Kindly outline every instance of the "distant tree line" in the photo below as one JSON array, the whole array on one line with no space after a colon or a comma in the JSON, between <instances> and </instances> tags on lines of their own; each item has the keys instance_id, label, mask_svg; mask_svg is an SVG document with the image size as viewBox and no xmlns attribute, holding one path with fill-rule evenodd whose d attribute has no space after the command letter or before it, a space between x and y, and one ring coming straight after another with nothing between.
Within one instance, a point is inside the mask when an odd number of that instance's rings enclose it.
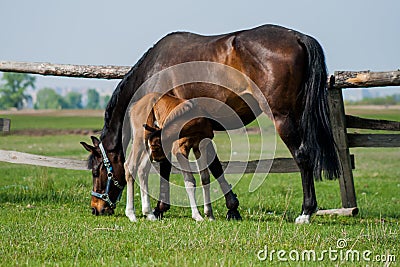
<instances>
[{"instance_id":1,"label":"distant tree line","mask_svg":"<svg viewBox=\"0 0 400 267\"><path fill-rule=\"evenodd\" d=\"M396 94L394 95L382 97L366 98L356 101L346 101L346 104L357 105L386 105L384 106L393 105L399 105L400 103L400 94Z\"/></svg>"},{"instance_id":2,"label":"distant tree line","mask_svg":"<svg viewBox=\"0 0 400 267\"><path fill-rule=\"evenodd\" d=\"M36 101L34 104L34 109L84 109L82 108L91 109L104 109L111 96L105 96L102 99L96 89L89 89L87 92L87 104L83 107L82 98L82 94L77 92L70 92L64 96L59 95L53 88L43 88L38 91L36 95ZM0 86L0 109L7 109L14 108L21 109L24 107L24 103L32 101L32 97L25 92L30 88L35 89L35 83L36 79L33 75L18 73L4 73L1 79L3 82Z\"/></svg>"}]
</instances>

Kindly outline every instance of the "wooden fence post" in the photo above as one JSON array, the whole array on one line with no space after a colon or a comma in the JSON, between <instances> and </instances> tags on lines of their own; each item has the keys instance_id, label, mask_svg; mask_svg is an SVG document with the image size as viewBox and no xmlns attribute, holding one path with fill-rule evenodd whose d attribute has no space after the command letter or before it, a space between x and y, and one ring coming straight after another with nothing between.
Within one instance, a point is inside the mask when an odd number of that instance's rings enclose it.
<instances>
[{"instance_id":1,"label":"wooden fence post","mask_svg":"<svg viewBox=\"0 0 400 267\"><path fill-rule=\"evenodd\" d=\"M334 75L331 79L329 88L328 93L328 100L330 111L330 116L333 133L335 141L337 146L339 158L342 166L342 171L339 180L340 189L341 193L342 205L343 208L350 208L357 207L355 191L353 178L351 157L350 155L347 137L346 119L343 100L342 89L333 87L334 81Z\"/></svg>"},{"instance_id":2,"label":"wooden fence post","mask_svg":"<svg viewBox=\"0 0 400 267\"><path fill-rule=\"evenodd\" d=\"M9 132L10 130L10 123L11 123L10 119L0 118L0 132Z\"/></svg>"}]
</instances>

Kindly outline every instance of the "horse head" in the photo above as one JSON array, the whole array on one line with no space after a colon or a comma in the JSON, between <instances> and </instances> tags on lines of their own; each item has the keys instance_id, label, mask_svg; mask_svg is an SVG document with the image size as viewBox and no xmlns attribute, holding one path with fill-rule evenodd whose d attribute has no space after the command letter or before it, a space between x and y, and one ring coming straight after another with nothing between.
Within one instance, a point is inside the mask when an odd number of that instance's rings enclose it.
<instances>
[{"instance_id":1,"label":"horse head","mask_svg":"<svg viewBox=\"0 0 400 267\"><path fill-rule=\"evenodd\" d=\"M84 142L80 142L83 147L89 152L91 153L88 159L88 168L92 170L93 186L91 201L92 214L97 215L109 215L113 214L117 203L120 198L125 185L124 156L120 151L108 151L106 152L103 145L98 138L91 136L93 146Z\"/></svg>"}]
</instances>

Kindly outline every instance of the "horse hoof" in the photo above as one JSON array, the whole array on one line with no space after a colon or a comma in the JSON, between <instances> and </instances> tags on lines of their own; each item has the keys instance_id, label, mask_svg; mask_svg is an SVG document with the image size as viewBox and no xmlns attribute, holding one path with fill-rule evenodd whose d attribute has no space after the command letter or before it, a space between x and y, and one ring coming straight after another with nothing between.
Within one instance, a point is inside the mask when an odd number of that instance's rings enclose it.
<instances>
[{"instance_id":1,"label":"horse hoof","mask_svg":"<svg viewBox=\"0 0 400 267\"><path fill-rule=\"evenodd\" d=\"M208 218L209 221L215 221L215 217L212 215L207 215L204 217Z\"/></svg>"},{"instance_id":2,"label":"horse hoof","mask_svg":"<svg viewBox=\"0 0 400 267\"><path fill-rule=\"evenodd\" d=\"M137 219L135 215L130 215L128 216L127 214L127 216L131 222L137 222Z\"/></svg>"},{"instance_id":3,"label":"horse hoof","mask_svg":"<svg viewBox=\"0 0 400 267\"><path fill-rule=\"evenodd\" d=\"M310 215L300 215L300 216L296 218L295 223L296 224L309 224L310 222Z\"/></svg>"},{"instance_id":4,"label":"horse hoof","mask_svg":"<svg viewBox=\"0 0 400 267\"><path fill-rule=\"evenodd\" d=\"M152 221L156 221L157 219L157 217L153 214L147 214L146 217L147 220Z\"/></svg>"},{"instance_id":5,"label":"horse hoof","mask_svg":"<svg viewBox=\"0 0 400 267\"><path fill-rule=\"evenodd\" d=\"M200 215L196 215L198 216L192 216L193 219L198 222L204 221L204 218Z\"/></svg>"},{"instance_id":6,"label":"horse hoof","mask_svg":"<svg viewBox=\"0 0 400 267\"><path fill-rule=\"evenodd\" d=\"M242 218L238 210L228 210L226 217L227 220L242 220Z\"/></svg>"},{"instance_id":7,"label":"horse hoof","mask_svg":"<svg viewBox=\"0 0 400 267\"><path fill-rule=\"evenodd\" d=\"M226 199L226 207L230 210L235 210L237 209L239 205L239 201L236 194L231 190L225 195Z\"/></svg>"},{"instance_id":8,"label":"horse hoof","mask_svg":"<svg viewBox=\"0 0 400 267\"><path fill-rule=\"evenodd\" d=\"M133 210L126 210L125 213L126 217L132 222L137 222L137 217L136 219L135 211Z\"/></svg>"},{"instance_id":9,"label":"horse hoof","mask_svg":"<svg viewBox=\"0 0 400 267\"><path fill-rule=\"evenodd\" d=\"M163 219L163 212L157 209L155 209L154 208L153 213L156 219L161 220Z\"/></svg>"}]
</instances>

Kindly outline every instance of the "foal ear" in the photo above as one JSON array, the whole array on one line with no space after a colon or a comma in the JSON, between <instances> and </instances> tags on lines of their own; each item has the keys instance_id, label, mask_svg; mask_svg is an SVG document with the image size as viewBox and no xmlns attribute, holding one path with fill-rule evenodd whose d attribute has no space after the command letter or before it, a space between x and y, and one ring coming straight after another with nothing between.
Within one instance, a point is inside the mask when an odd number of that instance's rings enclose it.
<instances>
[{"instance_id":1,"label":"foal ear","mask_svg":"<svg viewBox=\"0 0 400 267\"><path fill-rule=\"evenodd\" d=\"M157 129L146 124L143 124L143 126L144 128L152 133L153 133L158 130L159 129Z\"/></svg>"},{"instance_id":2,"label":"foal ear","mask_svg":"<svg viewBox=\"0 0 400 267\"><path fill-rule=\"evenodd\" d=\"M100 142L100 141L97 137L93 136L91 136L92 141L94 146L97 147L99 146Z\"/></svg>"},{"instance_id":3,"label":"foal ear","mask_svg":"<svg viewBox=\"0 0 400 267\"><path fill-rule=\"evenodd\" d=\"M96 152L96 148L84 142L80 142L80 143L87 151L92 153Z\"/></svg>"}]
</instances>

